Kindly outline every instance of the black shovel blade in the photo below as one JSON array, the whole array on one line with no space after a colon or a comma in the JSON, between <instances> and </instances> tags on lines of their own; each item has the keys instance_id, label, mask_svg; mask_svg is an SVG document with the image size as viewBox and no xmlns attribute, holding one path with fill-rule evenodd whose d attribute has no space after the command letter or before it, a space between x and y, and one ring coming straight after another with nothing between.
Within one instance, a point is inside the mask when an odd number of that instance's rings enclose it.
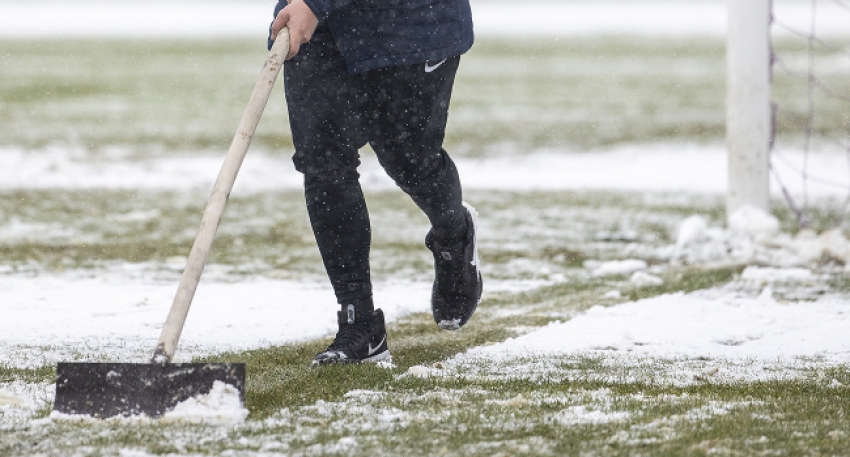
<instances>
[{"instance_id":1,"label":"black shovel blade","mask_svg":"<svg viewBox=\"0 0 850 457\"><path fill-rule=\"evenodd\" d=\"M221 381L238 389L240 400L244 405L245 363L188 363L166 364L98 363L59 363L57 369L56 394L53 410L66 414L91 416L95 418L107 418L115 416L133 416L142 414L156 419L171 410L179 403L195 396L209 393L215 381Z\"/></svg>"}]
</instances>

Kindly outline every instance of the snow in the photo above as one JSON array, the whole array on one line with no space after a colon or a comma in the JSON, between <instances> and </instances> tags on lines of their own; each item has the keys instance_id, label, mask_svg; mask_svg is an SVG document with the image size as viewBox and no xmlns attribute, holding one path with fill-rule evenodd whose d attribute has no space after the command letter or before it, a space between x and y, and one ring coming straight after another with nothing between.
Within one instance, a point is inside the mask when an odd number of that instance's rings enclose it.
<instances>
[{"instance_id":1,"label":"snow","mask_svg":"<svg viewBox=\"0 0 850 457\"><path fill-rule=\"evenodd\" d=\"M659 286L663 285L663 279L657 276L641 271L635 271L630 277L629 281L637 287Z\"/></svg>"},{"instance_id":2,"label":"snow","mask_svg":"<svg viewBox=\"0 0 850 457\"><path fill-rule=\"evenodd\" d=\"M731 287L665 295L607 307L595 306L565 322L557 322L503 342L474 348L438 365L411 367L403 376L445 378L476 365L493 366L500 375L557 380L559 366L545 364L548 359L570 360L591 357L612 370L615 379L635 380L641 366L664 380L682 383L792 378L808 368L850 364L847 296L825 295L805 299L789 298L782 290L807 289L825 281L821 271L812 270L825 262L850 263L850 244L839 229L818 234L804 230L794 237L781 232L776 218L748 207L731 217L728 229L711 225L705 215L685 217L677 230L675 244L659 249L658 257L676 264L751 263ZM0 321L0 358L7 367L35 368L65 360L147 361L171 302L178 281L150 275L137 265L120 264L112 271L18 274L0 264L3 317ZM634 192L680 192L721 195L726 191L726 151L722 145L662 144L627 144L600 151L538 150L513 156L456 159L467 190L608 190ZM272 9L270 1L130 0L0 0L0 37L156 37L257 36L265 33ZM214 277L201 282L177 354L179 360L221 352L293 343L322 337L335 331L336 303L326 283L255 277L226 280ZM722 37L726 28L725 1L648 1L490 2L473 0L477 34L488 37L618 35ZM92 159L82 150L53 147L37 150L8 147L0 149L0 191L39 189L209 190L225 154L217 150L129 160L119 154ZM845 198L848 192L846 152L784 152L773 165L792 194L811 198ZM298 413L311 408L340 430L352 422L389 433L401 423L418 421L411 414L394 408L377 409L369 404L383 392L351 391L341 403L318 402L274 419L298 422ZM234 190L237 194L302 188L302 177L294 171L288 155L259 150L249 153ZM247 415L233 387L218 383L210 394L188 399L162 420L222 425L243 422ZM0 392L0 430L38 425L31 413L53 398L52 384L32 384L4 380ZM429 312L430 283L391 281L375 285L376 299L390 323L415 312ZM625 259L585 264L591 275L602 277L626 276L624 290L664 284L643 259ZM631 413L575 404L554 414L551 419L566 426L630 421ZM13 216L0 222L0 242L65 236L67 228L29 222ZM818 29L822 37L850 36L846 13L836 14L836 5L821 2ZM808 2L776 1L776 19L800 30L809 28ZM395 188L372 156L366 155L361 171L364 189L379 190ZM336 442L310 448L313 453L353 453L359 444L355 438L343 437ZM684 420L700 420L732 410L736 404L717 404L685 414ZM488 290L533 290L540 282L519 280L488 283ZM493 402L506 408L523 408L540 400L518 396ZM125 220L146 220L160 216L156 211L126 213ZM462 395L430 391L416 398L445 395L447 404L458 403ZM624 296L618 289L601 294L607 304ZM611 442L636 440L632 435L620 431ZM811 179L804 189L799 172L804 165ZM172 270L181 269L185 258L173 258ZM52 420L83 420L53 413ZM150 455L142 451L122 450L121 455ZM838 380L826 379L827 386L845 388Z\"/></svg>"},{"instance_id":3,"label":"snow","mask_svg":"<svg viewBox=\"0 0 850 457\"><path fill-rule=\"evenodd\" d=\"M727 151L722 145L657 143L623 145L600 151L539 150L507 157L454 159L467 189L496 189L512 191L539 190L596 190L724 194L727 186ZM88 159L82 150L59 148L29 150L0 147L0 190L27 189L114 189L169 190L211 189L223 161L225 151L188 154L176 153L166 156L128 161L121 152L96 160ZM808 160L802 152L787 152L773 166L792 195L802 195L805 191L809 198L845 198L850 188L846 152L820 152L808 154ZM302 188L304 179L294 169L288 154L272 154L262 151L252 151L246 158L234 187L235 194ZM365 154L360 169L364 189L379 190L396 188L372 154ZM805 188L798 172L805 161L810 179ZM771 185L774 196L781 198L780 186Z\"/></svg>"},{"instance_id":4,"label":"snow","mask_svg":"<svg viewBox=\"0 0 850 457\"><path fill-rule=\"evenodd\" d=\"M708 224L705 218L699 215L692 215L682 221L677 228L676 247L680 249L688 245L708 239Z\"/></svg>"},{"instance_id":5,"label":"snow","mask_svg":"<svg viewBox=\"0 0 850 457\"><path fill-rule=\"evenodd\" d=\"M39 273L37 282L27 275L6 272L0 276L0 290L4 290L4 319L0 320L0 351L10 367L36 367L66 360L147 361L173 296L178 281L151 277L139 265L123 264L108 272ZM802 357L846 355L847 340L834 338L831 345L822 335L841 334L833 327L844 318L841 302L777 302L771 289L765 287L758 296L745 299L731 293L715 300L693 295L672 295L609 309L597 308L565 324L559 335L574 335L575 322L597 325L624 312L631 325L618 334L615 324L587 339L553 342L554 347L579 351L611 346L632 356L694 357L706 354L742 359L748 357L792 356L793 351L768 352L766 348L800 347ZM509 158L461 159L457 161L468 189L569 189L608 188L616 190L655 191L659 190L719 193L725 191L725 150L712 146L658 144L621 146L597 153L542 152ZM327 284L258 277L234 281L206 280L201 283L178 352L178 358L297 342L322 337L335 331L335 302ZM850 262L850 244L838 229L819 234L804 230L794 237L778 231L779 224L773 217L748 207L732 216L730 228L711 227L706 216L694 215L684 219L677 230L675 244L659 249L657 257L675 264L740 263L771 265L767 268L750 267L743 271L741 281L762 286L779 282L809 284L818 279L811 269L827 258ZM0 185L6 190L37 188L58 189L97 188L188 189L209 188L221 164L220 155L178 155L130 162L120 157L90 161L76 151L56 148L38 151L0 150ZM248 156L234 192L260 192L302 186L301 178L286 159L261 152ZM402 281L376 285L376 299L390 322L413 312L428 312L430 284ZM662 281L643 259L626 259L603 262L589 261L585 266L596 276L630 275L631 287L659 285ZM843 156L820 153L809 158L810 173L843 174L846 167ZM373 157L366 156L363 167L364 187L372 189L394 188ZM0 239L12 240L32 232L32 227L17 219L0 226ZM836 189L810 185L809 196L836 196ZM491 283L488 289L521 290L529 284ZM517 339L500 345L511 355L513 346L542 350ZM625 336L643 343L645 330L653 338L644 346L629 345ZM416 368L411 374L429 376L434 370ZM792 322L806 323L807 331L791 328ZM668 348L672 353L652 353L652 348ZM128 214L127 218L147 218L148 214ZM620 292L611 291L604 296L615 300ZM723 341L741 341L739 346L723 345ZM683 336L703 339L678 341Z\"/></svg>"},{"instance_id":6,"label":"snow","mask_svg":"<svg viewBox=\"0 0 850 457\"><path fill-rule=\"evenodd\" d=\"M427 378L435 375L440 373L439 369L435 369L419 365L416 365L409 368L406 373L411 376L419 378Z\"/></svg>"},{"instance_id":7,"label":"snow","mask_svg":"<svg viewBox=\"0 0 850 457\"><path fill-rule=\"evenodd\" d=\"M6 431L28 426L35 410L53 398L55 390L53 385L35 384L28 383L17 380L10 381L4 381L0 390L0 432Z\"/></svg>"},{"instance_id":8,"label":"snow","mask_svg":"<svg viewBox=\"0 0 850 457\"><path fill-rule=\"evenodd\" d=\"M751 371L737 374L711 369L701 372L709 376L720 373L744 379L756 379L766 374L760 372L762 366L779 363L790 369L803 361L812 360L824 364L850 364L850 335L845 330L850 323L850 309L845 301L830 296L813 301L781 302L773 299L770 289L756 297L741 297L741 293L729 292L717 296L703 292L689 294L675 293L609 307L596 306L566 322L554 323L522 336L492 345L473 348L457 357L446 365L486 364L495 362L501 368L515 364L517 370L513 374L520 377L531 374L521 361L538 358L563 357L574 358L601 356L623 368L653 360L707 361L741 367L752 367Z\"/></svg>"},{"instance_id":9,"label":"snow","mask_svg":"<svg viewBox=\"0 0 850 457\"><path fill-rule=\"evenodd\" d=\"M770 266L749 265L731 285L687 294L675 293L609 307L595 306L566 322L558 322L501 343L473 348L447 362L448 371L420 366L412 367L404 376L425 377L470 373L481 367L486 375L526 378L555 376L560 369L545 362L553 358L577 359L599 357L622 374L639 368L655 373L648 376L684 383L707 379L740 381L795 376L813 366L831 366L850 363L850 334L841 330L850 324L850 309L844 296L817 294L800 299L777 298L776 288L801 294L825 280L812 270L826 259L837 259L840 265L850 262L850 243L839 230L829 230L819 235L804 230L795 237L779 231L778 221L772 216L754 208L744 207L732 215L729 229L710 227L705 216L694 215L684 219L678 228L675 244L661 249L661 258L666 251L672 264L682 261L698 265L712 262L735 263L762 263ZM629 281L633 288L664 284L662 279L646 272L647 263L639 258L601 262L591 260L584 263L593 276L631 275ZM619 291L605 293L605 298L618 299Z\"/></svg>"},{"instance_id":10,"label":"snow","mask_svg":"<svg viewBox=\"0 0 850 457\"><path fill-rule=\"evenodd\" d=\"M3 317L0 321L0 353L5 366L31 368L69 360L126 362L148 362L177 287L177 280L152 279L142 274L117 270L95 275L79 273L43 274L36 278L17 274L0 275L0 288L3 292ZM323 282L307 282L256 278L242 281L206 280L199 285L176 355L177 359L187 361L193 357L226 351L265 347L319 338L335 332L337 305L329 286ZM415 312L429 312L430 284L399 281L376 284L375 300L384 311L389 322Z\"/></svg>"},{"instance_id":11,"label":"snow","mask_svg":"<svg viewBox=\"0 0 850 457\"><path fill-rule=\"evenodd\" d=\"M0 390L0 407L9 406L20 406L24 404L24 400L10 393Z\"/></svg>"},{"instance_id":12,"label":"snow","mask_svg":"<svg viewBox=\"0 0 850 457\"><path fill-rule=\"evenodd\" d=\"M584 267L592 269L592 275L599 277L618 275L630 274L647 268L647 262L639 259L628 259L624 260L617 260L601 262L592 260L584 261Z\"/></svg>"},{"instance_id":13,"label":"snow","mask_svg":"<svg viewBox=\"0 0 850 457\"><path fill-rule=\"evenodd\" d=\"M183 422L224 425L243 422L249 413L243 406L237 389L220 381L216 381L208 394L201 394L180 403L172 410L163 415L160 421L169 422Z\"/></svg>"},{"instance_id":14,"label":"snow","mask_svg":"<svg viewBox=\"0 0 850 457\"><path fill-rule=\"evenodd\" d=\"M250 1L150 0L143 2L127 0L42 0L23 2L12 0L0 0L0 36L17 37L93 36L100 37L158 37L253 36L264 35L272 16L274 1ZM475 31L480 36L579 36L591 34L669 36L720 36L726 32L726 2L719 0L672 1L668 0L583 0L569 1L541 0L517 2L484 0L472 0ZM838 5L828 2L819 2L817 27L821 36L847 36L850 31L846 26L847 12ZM799 30L808 30L811 4L799 1L776 1L774 14L782 23Z\"/></svg>"},{"instance_id":15,"label":"snow","mask_svg":"<svg viewBox=\"0 0 850 457\"><path fill-rule=\"evenodd\" d=\"M554 416L553 420L558 423L565 425L588 424L599 424L623 421L627 420L631 415L630 413L623 411L605 412L597 410L589 410L586 406L580 405L575 406L571 406L561 411Z\"/></svg>"},{"instance_id":16,"label":"snow","mask_svg":"<svg viewBox=\"0 0 850 457\"><path fill-rule=\"evenodd\" d=\"M809 283L813 282L816 278L812 271L804 268L778 268L768 267L748 266L741 274L741 280L759 284L764 284L782 282Z\"/></svg>"},{"instance_id":17,"label":"snow","mask_svg":"<svg viewBox=\"0 0 850 457\"><path fill-rule=\"evenodd\" d=\"M734 382L796 377L810 368L850 364L850 334L843 330L850 322L850 309L846 296L817 292L807 295L826 279L812 268L822 269L825 259L841 265L850 263L850 243L837 228L818 235L804 230L794 237L779 231L779 222L772 216L749 206L732 214L729 228L711 227L704 216L694 215L683 219L678 228L676 243L659 250L659 258L667 255L672 264L683 262L698 265L714 262L749 264L735 281L726 286L689 293L674 293L609 307L595 306L565 322L557 322L501 343L473 348L444 363L448 370L414 366L404 375L417 377L482 375L493 377L553 379L563 375L563 360L599 358L616 373L608 375L632 381L669 382L684 384L709 380ZM631 275L629 282L634 288L664 284L661 278L648 273L646 261L635 259L584 262L593 276ZM620 291L609 291L604 298L619 299Z\"/></svg>"},{"instance_id":18,"label":"snow","mask_svg":"<svg viewBox=\"0 0 850 457\"><path fill-rule=\"evenodd\" d=\"M729 218L729 229L732 231L742 232L751 236L771 236L779 233L779 221L774 217L757 208L748 206L744 206L732 214Z\"/></svg>"},{"instance_id":19,"label":"snow","mask_svg":"<svg viewBox=\"0 0 850 457\"><path fill-rule=\"evenodd\" d=\"M0 321L0 358L6 367L35 368L64 361L148 362L179 283L175 275L157 276L140 264L119 264L106 271L29 274L0 274L0 288L3 292L3 317ZM317 339L335 333L338 306L329 285L323 281L301 281L256 277L238 280L216 275L212 264L209 274L199 285L176 354L176 361L188 361L195 357L229 351L245 350ZM389 280L374 284L375 303L384 311L387 322L395 321L413 313L430 312L430 283L401 280ZM516 284L491 281L487 292L501 290L526 290Z\"/></svg>"},{"instance_id":20,"label":"snow","mask_svg":"<svg viewBox=\"0 0 850 457\"><path fill-rule=\"evenodd\" d=\"M839 228L827 230L818 235L809 230L801 230L795 237L779 231L779 222L775 217L753 207L743 207L731 215L728 229L709 227L704 216L694 215L682 221L678 227L676 244L662 248L657 253L658 257L667 258L674 264L736 263L743 264L754 263L784 267L801 266L812 267L827 262L850 265L850 243Z\"/></svg>"}]
</instances>

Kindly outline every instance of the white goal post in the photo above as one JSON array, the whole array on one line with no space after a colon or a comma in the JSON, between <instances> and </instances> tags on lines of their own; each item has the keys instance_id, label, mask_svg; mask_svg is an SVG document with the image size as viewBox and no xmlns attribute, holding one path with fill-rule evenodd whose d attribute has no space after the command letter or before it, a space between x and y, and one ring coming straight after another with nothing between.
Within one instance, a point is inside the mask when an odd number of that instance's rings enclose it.
<instances>
[{"instance_id":1,"label":"white goal post","mask_svg":"<svg viewBox=\"0 0 850 457\"><path fill-rule=\"evenodd\" d=\"M751 206L769 212L769 154L771 131L770 59L770 28L771 0L728 0L727 69L726 126L726 140L728 152L728 167L727 218L743 206Z\"/></svg>"}]
</instances>

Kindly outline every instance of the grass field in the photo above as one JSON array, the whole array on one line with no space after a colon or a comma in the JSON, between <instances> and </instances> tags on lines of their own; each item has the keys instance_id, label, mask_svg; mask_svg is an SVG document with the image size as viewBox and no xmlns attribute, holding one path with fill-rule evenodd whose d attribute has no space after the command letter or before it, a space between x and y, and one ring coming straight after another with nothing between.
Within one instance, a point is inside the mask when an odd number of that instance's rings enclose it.
<instances>
[{"instance_id":1,"label":"grass field","mask_svg":"<svg viewBox=\"0 0 850 457\"><path fill-rule=\"evenodd\" d=\"M544 147L580 150L627 142L686 141L721 142L724 134L725 58L723 41L709 38L664 39L641 37L578 39L557 38L510 41L482 40L463 60L453 100L447 144L456 155L510 153ZM219 40L63 40L5 41L0 48L3 76L0 86L0 145L38 148L53 144L81 146L95 153L106 148L122 146L144 154L226 147L266 54L264 44L243 39ZM778 132L782 137L797 138L803 133L799 122L807 114L806 81L777 70L773 94L780 108ZM277 87L253 144L266 150L291 146L281 85ZM819 95L814 130L842 138L848 121L846 102ZM845 55L818 47L818 76L838 94L849 92ZM785 40L775 43L777 53L789 69L804 72L807 64L805 41Z\"/></svg>"},{"instance_id":2,"label":"grass field","mask_svg":"<svg viewBox=\"0 0 850 457\"><path fill-rule=\"evenodd\" d=\"M611 365L602 356L539 361L542 377L501 378L498 364L479 363L441 376L420 376L423 368L440 371L455 355L573 317L589 309L680 291L727 290L750 298L762 291L739 278L744 265L670 266L661 251L676 241L676 226L690 214L703 214L716 226L724 221L722 195L472 190L465 194L482 215L481 250L487 281L503 286L487 294L471 324L459 332L439 332L428 314L414 314L388 326L393 367L357 366L311 369L308 361L328 343L328 339L212 356L207 360L239 360L248 363L247 406L252 413L245 423L228 427L144 422L70 422L48 420L53 364L23 369L0 359L0 388L39 398L35 409L0 404L0 456L49 455L217 455L260 456L283 455L850 455L850 372L846 366L805 365L769 380L729 381L707 374L682 385L653 374L678 369L656 360L641 368ZM453 101L446 149L460 157L498 157L546 149L582 154L621 143L722 143L724 132L724 47L719 39L600 38L504 41L482 40L463 60ZM77 161L122 160L130 163L153 156L208 154L226 149L265 55L264 43L242 40L0 40L0 150L70 149ZM189 251L207 191L20 188L1 192L0 202L0 274L40 276L72 271L101 271L142 263L167 279L178 279L169 262ZM232 196L211 257L227 281L266 276L320 282L325 280L298 190ZM428 220L398 191L370 191L367 196L373 223L372 272L377 282L397 278L428 282L432 276L430 254L421 246ZM821 295L850 299L850 288L841 267L827 261L818 266L818 284L773 284L777 300L816 301ZM254 141L254 149L285 158L292 152L282 88L278 86ZM792 145L800 142L799 121L805 112L805 91L798 81L777 73L774 95L780 105L780 140ZM661 286L637 287L622 275L595 277L588 274L585 260L645 259L665 281ZM846 135L850 109L836 100L821 100L815 130L837 137ZM850 93L848 69L839 58L823 51L823 77L841 93ZM794 66L806 64L803 44L779 41L776 50ZM816 208L815 231L832 227L836 215L828 208ZM786 230L796 232L792 213L778 200L773 208ZM711 368L711 360L692 360L696 371Z\"/></svg>"}]
</instances>

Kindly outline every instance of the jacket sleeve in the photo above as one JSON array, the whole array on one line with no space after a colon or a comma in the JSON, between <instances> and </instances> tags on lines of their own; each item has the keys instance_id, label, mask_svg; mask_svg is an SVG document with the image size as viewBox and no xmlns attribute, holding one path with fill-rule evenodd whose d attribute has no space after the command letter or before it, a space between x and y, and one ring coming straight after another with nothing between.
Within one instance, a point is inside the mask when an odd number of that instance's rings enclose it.
<instances>
[{"instance_id":1,"label":"jacket sleeve","mask_svg":"<svg viewBox=\"0 0 850 457\"><path fill-rule=\"evenodd\" d=\"M354 0L305 0L306 3L316 15L320 22L324 22L333 11L351 4ZM283 2L285 5L285 0Z\"/></svg>"}]
</instances>

